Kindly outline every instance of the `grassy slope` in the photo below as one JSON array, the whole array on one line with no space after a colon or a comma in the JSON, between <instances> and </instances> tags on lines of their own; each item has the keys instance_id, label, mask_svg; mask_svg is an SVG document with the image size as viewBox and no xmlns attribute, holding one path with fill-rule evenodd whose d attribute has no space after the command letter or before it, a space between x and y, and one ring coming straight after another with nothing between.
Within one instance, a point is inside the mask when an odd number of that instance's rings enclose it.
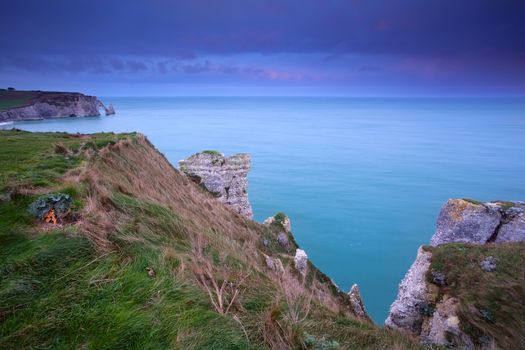
<instances>
[{"instance_id":1,"label":"grassy slope","mask_svg":"<svg viewBox=\"0 0 525 350\"><path fill-rule=\"evenodd\" d=\"M0 90L0 111L1 111L13 108L22 107L28 105L32 100L38 96L38 92L32 91L18 91Z\"/></svg>"},{"instance_id":2,"label":"grassy slope","mask_svg":"<svg viewBox=\"0 0 525 350\"><path fill-rule=\"evenodd\" d=\"M0 131L0 147L1 191L13 191L12 200L0 203L0 349L37 348L141 349L184 348L201 349L326 348L338 344L343 348L419 348L413 340L359 321L345 311L341 295L334 293L313 266L305 284L299 284L292 267L281 278L267 270L261 257L262 252L282 259L284 264L291 261L290 252L274 244L277 227L267 228L246 220L225 208L178 173L141 136L101 134L81 138L52 133L34 134L16 131ZM52 190L66 190L75 197L80 220L77 224L51 228L36 223L25 210L37 194ZM212 280L240 286L238 296L227 313L220 314L213 306L205 287ZM55 152L58 143L76 151L83 142L97 143L97 149L110 145L96 154ZM207 265L214 276L210 279L201 273ZM261 243L262 236L273 242L266 248Z\"/></svg>"},{"instance_id":3,"label":"grassy slope","mask_svg":"<svg viewBox=\"0 0 525 350\"><path fill-rule=\"evenodd\" d=\"M458 310L463 330L479 345L493 340L500 349L522 349L525 343L525 243L514 243L516 244L486 245L449 244L436 247L427 247L433 254L430 271L445 272L447 285L441 288L440 293L447 293L458 298L461 303ZM496 257L497 265L495 271L491 272L482 271L479 263L488 256ZM427 280L432 281L430 272Z\"/></svg>"}]
</instances>

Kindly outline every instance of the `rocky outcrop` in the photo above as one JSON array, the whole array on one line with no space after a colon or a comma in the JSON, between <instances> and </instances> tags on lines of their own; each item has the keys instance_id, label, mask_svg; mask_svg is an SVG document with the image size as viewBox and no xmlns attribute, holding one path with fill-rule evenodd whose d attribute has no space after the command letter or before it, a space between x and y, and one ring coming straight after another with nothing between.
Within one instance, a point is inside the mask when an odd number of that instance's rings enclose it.
<instances>
[{"instance_id":1,"label":"rocky outcrop","mask_svg":"<svg viewBox=\"0 0 525 350\"><path fill-rule=\"evenodd\" d=\"M273 216L269 217L265 220L264 220L263 224L269 226L273 224L275 224L279 225L287 232L291 232L291 222L290 220L284 213L280 212Z\"/></svg>"},{"instance_id":2,"label":"rocky outcrop","mask_svg":"<svg viewBox=\"0 0 525 350\"><path fill-rule=\"evenodd\" d=\"M308 271L308 259L307 255L305 251L301 249L297 249L296 252L294 259L295 268L299 271L302 276L305 277Z\"/></svg>"},{"instance_id":3,"label":"rocky outcrop","mask_svg":"<svg viewBox=\"0 0 525 350\"><path fill-rule=\"evenodd\" d=\"M424 250L421 246L418 250L416 259L399 285L399 289L397 298L391 306L388 317L385 323L386 327L407 331L416 335L420 334L423 317L422 309L425 307L427 299L427 293L426 274L430 265L431 253Z\"/></svg>"},{"instance_id":4,"label":"rocky outcrop","mask_svg":"<svg viewBox=\"0 0 525 350\"><path fill-rule=\"evenodd\" d=\"M435 308L432 312L432 316L428 318L423 322L422 329L420 336L423 343L429 344L434 344L450 348L460 346L465 350L474 349L474 345L472 341L460 328L460 320L457 314L457 309L459 302L456 298L445 296L436 304Z\"/></svg>"},{"instance_id":5,"label":"rocky outcrop","mask_svg":"<svg viewBox=\"0 0 525 350\"><path fill-rule=\"evenodd\" d=\"M220 201L233 209L240 214L250 219L254 218L251 206L248 199L247 188L247 175L251 165L250 155L244 153L234 155L227 157L220 153L215 151L206 151L192 155L187 159L179 161L180 170L196 183L202 186L216 197Z\"/></svg>"},{"instance_id":6,"label":"rocky outcrop","mask_svg":"<svg viewBox=\"0 0 525 350\"><path fill-rule=\"evenodd\" d=\"M31 92L31 95L26 95L30 92L20 92L27 94L21 96L29 96L26 101L19 107L6 110L0 112L0 122L28 120L37 120L63 117L100 116L99 108L102 107L108 112L101 102L94 96L89 96L78 93L56 92ZM17 98L15 94L13 98Z\"/></svg>"},{"instance_id":7,"label":"rocky outcrop","mask_svg":"<svg viewBox=\"0 0 525 350\"><path fill-rule=\"evenodd\" d=\"M458 242L477 244L483 244L489 242L508 242L525 240L525 204L522 202L487 202L483 203L464 199L450 199L442 208L437 221L437 228L435 233L431 239L430 244L434 246L447 243Z\"/></svg>"},{"instance_id":8,"label":"rocky outcrop","mask_svg":"<svg viewBox=\"0 0 525 350\"><path fill-rule=\"evenodd\" d=\"M452 344L468 349L474 349L473 341L463 332L456 311L458 301L447 294L438 297L437 289L446 283L446 277L439 272L431 271L431 284L426 280L432 258L432 254L420 247L416 259L400 284L397 298L391 306L385 325L390 328L395 328L419 336L423 342L448 346ZM436 231L432 237L430 244L434 246L450 243L482 244L525 241L525 202L507 202L497 201L484 203L465 199L450 199L442 208L437 220ZM496 269L496 260L491 256L481 262L481 270L490 272Z\"/></svg>"},{"instance_id":9,"label":"rocky outcrop","mask_svg":"<svg viewBox=\"0 0 525 350\"><path fill-rule=\"evenodd\" d=\"M358 285L357 284L353 284L348 294L352 311L357 317L363 320L370 321L370 319L365 309L364 304L361 297Z\"/></svg>"}]
</instances>

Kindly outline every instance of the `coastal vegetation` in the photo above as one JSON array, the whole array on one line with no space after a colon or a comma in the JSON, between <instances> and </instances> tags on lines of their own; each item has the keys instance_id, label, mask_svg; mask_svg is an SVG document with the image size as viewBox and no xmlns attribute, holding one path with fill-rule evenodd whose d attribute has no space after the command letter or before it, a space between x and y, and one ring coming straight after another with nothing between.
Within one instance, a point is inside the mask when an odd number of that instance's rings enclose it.
<instances>
[{"instance_id":1,"label":"coastal vegetation","mask_svg":"<svg viewBox=\"0 0 525 350\"><path fill-rule=\"evenodd\" d=\"M336 349L419 349L418 341L395 331L380 328L353 315L345 301L346 296L309 261L308 273L303 279L293 265L293 249L296 245L291 234L288 249L278 245L277 236L283 228L278 225L260 225L228 209L179 172L140 134L96 134L32 133L13 130L0 132L1 195L0 210L0 349L36 348L141 349L177 348L206 349ZM28 209L35 200L50 193L65 194L72 197L71 215L57 224L47 223L30 215ZM281 262L282 269L271 268L265 256L275 263Z\"/></svg>"},{"instance_id":2,"label":"coastal vegetation","mask_svg":"<svg viewBox=\"0 0 525 350\"><path fill-rule=\"evenodd\" d=\"M524 302L525 298L525 242L514 243L477 245L454 243L441 245L437 247L424 247L433 253L430 268L427 274L427 282L436 285L435 278L436 274L443 275L443 280L439 283L438 294L447 294L459 300L458 315L465 333L480 347L496 343L498 348L507 349L520 349L525 343L525 307ZM483 261L488 258L493 261L494 266L490 269L484 269Z\"/></svg>"}]
</instances>

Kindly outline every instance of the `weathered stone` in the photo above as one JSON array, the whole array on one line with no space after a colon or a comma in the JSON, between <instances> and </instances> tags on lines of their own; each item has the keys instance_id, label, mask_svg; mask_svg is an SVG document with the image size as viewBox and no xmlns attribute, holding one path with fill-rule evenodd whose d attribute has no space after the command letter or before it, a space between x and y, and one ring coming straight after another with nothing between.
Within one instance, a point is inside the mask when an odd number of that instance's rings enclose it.
<instances>
[{"instance_id":1,"label":"weathered stone","mask_svg":"<svg viewBox=\"0 0 525 350\"><path fill-rule=\"evenodd\" d=\"M446 281L446 275L442 272L432 270L431 273L433 280L434 283L441 286L445 285Z\"/></svg>"},{"instance_id":2,"label":"weathered stone","mask_svg":"<svg viewBox=\"0 0 525 350\"><path fill-rule=\"evenodd\" d=\"M285 248L287 248L289 247L289 243L288 234L284 232L282 232L278 234L277 240L279 244L280 245Z\"/></svg>"},{"instance_id":3,"label":"weathered stone","mask_svg":"<svg viewBox=\"0 0 525 350\"><path fill-rule=\"evenodd\" d=\"M457 299L445 296L436 306L435 310L431 318L429 319L420 336L424 343L435 344L447 347L459 347L465 349L474 349L473 343L469 337L460 329L460 321L457 315L457 307L459 303Z\"/></svg>"},{"instance_id":4,"label":"weathered stone","mask_svg":"<svg viewBox=\"0 0 525 350\"><path fill-rule=\"evenodd\" d=\"M264 255L265 259L266 266L270 269L274 270L275 269L275 265L274 261L270 256L266 255Z\"/></svg>"},{"instance_id":5,"label":"weathered stone","mask_svg":"<svg viewBox=\"0 0 525 350\"><path fill-rule=\"evenodd\" d=\"M501 220L501 215L499 210L492 210L481 204L475 203L461 199L450 199L442 208L437 221L437 228L435 233L431 239L430 244L434 246L447 243L456 242L483 244L487 242L497 230Z\"/></svg>"},{"instance_id":6,"label":"weathered stone","mask_svg":"<svg viewBox=\"0 0 525 350\"><path fill-rule=\"evenodd\" d=\"M269 217L265 220L264 220L263 224L269 226L275 223L279 224L287 232L291 232L291 222L289 218L283 213L279 213L275 215L270 217Z\"/></svg>"},{"instance_id":7,"label":"weathered stone","mask_svg":"<svg viewBox=\"0 0 525 350\"><path fill-rule=\"evenodd\" d=\"M497 265L496 264L496 260L494 257L490 256L487 257L481 261L480 265L481 269L487 272L491 272L495 270Z\"/></svg>"},{"instance_id":8,"label":"weathered stone","mask_svg":"<svg viewBox=\"0 0 525 350\"><path fill-rule=\"evenodd\" d=\"M511 217L510 221L502 225L499 231L495 240L496 243L509 242L525 241L525 213L522 213L515 216Z\"/></svg>"},{"instance_id":9,"label":"weathered stone","mask_svg":"<svg viewBox=\"0 0 525 350\"><path fill-rule=\"evenodd\" d=\"M362 319L366 320L370 320L370 319L364 307L364 302L363 304L362 298L360 294L359 288L357 284L353 284L348 294L350 301L352 310L356 316Z\"/></svg>"},{"instance_id":10,"label":"weathered stone","mask_svg":"<svg viewBox=\"0 0 525 350\"><path fill-rule=\"evenodd\" d=\"M420 305L426 302L427 288L425 278L430 265L431 253L424 250L421 246L418 250L416 259L400 284L397 298L391 306L388 317L384 323L387 327L406 331L413 334L419 335L423 316L420 312Z\"/></svg>"},{"instance_id":11,"label":"weathered stone","mask_svg":"<svg viewBox=\"0 0 525 350\"><path fill-rule=\"evenodd\" d=\"M295 268L300 272L303 277L307 275L308 269L308 259L307 255L304 250L300 249L297 249L296 252L294 259Z\"/></svg>"},{"instance_id":12,"label":"weathered stone","mask_svg":"<svg viewBox=\"0 0 525 350\"><path fill-rule=\"evenodd\" d=\"M180 170L195 182L203 186L210 192L216 196L218 200L230 207L240 214L250 219L253 218L252 208L248 200L247 187L247 174L250 168L250 156L247 154L238 154L227 157L218 152L212 151L206 151L192 155L188 159L179 161Z\"/></svg>"}]
</instances>

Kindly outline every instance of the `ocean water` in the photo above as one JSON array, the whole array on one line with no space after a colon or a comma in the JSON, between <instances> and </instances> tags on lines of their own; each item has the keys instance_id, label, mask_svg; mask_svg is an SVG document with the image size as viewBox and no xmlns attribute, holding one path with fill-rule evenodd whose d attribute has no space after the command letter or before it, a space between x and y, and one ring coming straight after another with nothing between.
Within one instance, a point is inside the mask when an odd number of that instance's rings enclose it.
<instances>
[{"instance_id":1,"label":"ocean water","mask_svg":"<svg viewBox=\"0 0 525 350\"><path fill-rule=\"evenodd\" d=\"M103 100L114 104L118 115L107 117L74 118L15 123L15 127L32 131L62 131L88 133L103 131L138 131L145 134L176 167L179 160L203 149L215 149L226 153L247 152L252 155L252 168L249 178L249 196L257 222L282 210L290 216L295 237L312 261L335 281L341 289L348 290L353 283L359 283L367 310L376 322L382 324L397 293L397 286L414 259L418 246L429 242L440 207L449 198L467 197L482 200L500 199L525 201L525 99L458 99L306 98L107 98Z\"/></svg>"}]
</instances>

